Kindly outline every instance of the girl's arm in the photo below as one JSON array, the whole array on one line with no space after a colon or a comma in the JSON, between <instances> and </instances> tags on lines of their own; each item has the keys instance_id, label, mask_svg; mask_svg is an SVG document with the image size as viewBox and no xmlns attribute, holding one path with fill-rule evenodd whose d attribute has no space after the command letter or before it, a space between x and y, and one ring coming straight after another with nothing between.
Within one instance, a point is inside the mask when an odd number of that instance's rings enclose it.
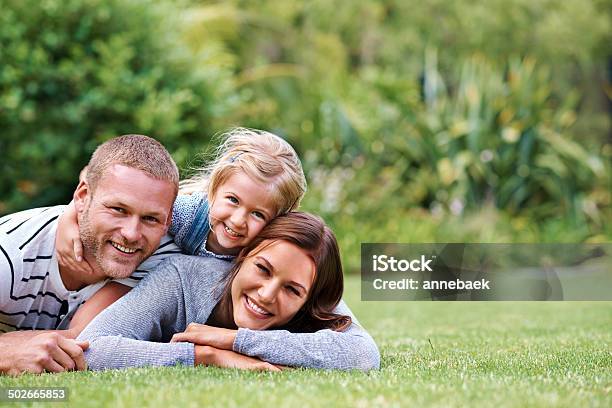
<instances>
[{"instance_id":1,"label":"girl's arm","mask_svg":"<svg viewBox=\"0 0 612 408\"><path fill-rule=\"evenodd\" d=\"M60 265L65 265L82 274L92 274L93 270L87 261L83 259L83 248L81 243L76 210L72 200L66 207L64 211L58 220L56 237L65 237L68 239L56 240L56 252L58 261Z\"/></svg>"},{"instance_id":2,"label":"girl's arm","mask_svg":"<svg viewBox=\"0 0 612 408\"><path fill-rule=\"evenodd\" d=\"M78 224L77 211L72 200L66 207L64 211L58 220L58 224L56 237L65 237L69 238L61 241L56 240L56 253L60 265L67 265L72 269L83 274L91 274L94 272L88 262L83 259L83 249L80 237ZM84 166L79 175L79 183L85 180L87 175L88 166Z\"/></svg>"},{"instance_id":3,"label":"girl's arm","mask_svg":"<svg viewBox=\"0 0 612 408\"><path fill-rule=\"evenodd\" d=\"M259 331L242 328L238 330L233 346L233 350L242 354L256 357L276 365L306 367L324 369L356 369L365 371L380 368L380 355L377 347L371 336L361 327L345 303L342 300L333 313L350 316L352 320L351 326L343 332L326 329L311 333L293 333L283 330L275 330Z\"/></svg>"},{"instance_id":4,"label":"girl's arm","mask_svg":"<svg viewBox=\"0 0 612 408\"><path fill-rule=\"evenodd\" d=\"M208 228L197 228L198 226L207 227L208 217L208 204L204 195L200 193L194 193L189 195L181 194L178 195L174 204L172 212L172 222L170 227L168 233L174 237L174 241L181 249L184 253L193 254L197 254L198 249L194 243L195 241L199 242L204 240L208 233Z\"/></svg>"}]
</instances>

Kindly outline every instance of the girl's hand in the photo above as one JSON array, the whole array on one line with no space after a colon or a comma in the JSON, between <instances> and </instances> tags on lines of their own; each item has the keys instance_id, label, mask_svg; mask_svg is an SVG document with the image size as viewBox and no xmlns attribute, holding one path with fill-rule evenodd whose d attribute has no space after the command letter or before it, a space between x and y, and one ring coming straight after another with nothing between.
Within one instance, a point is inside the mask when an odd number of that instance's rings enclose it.
<instances>
[{"instance_id":1,"label":"girl's hand","mask_svg":"<svg viewBox=\"0 0 612 408\"><path fill-rule=\"evenodd\" d=\"M276 366L267 362L232 351L219 349L209 346L195 345L195 365L201 365L214 366L224 368L234 368L246 370L265 371L281 371L283 367Z\"/></svg>"},{"instance_id":2,"label":"girl's hand","mask_svg":"<svg viewBox=\"0 0 612 408\"><path fill-rule=\"evenodd\" d=\"M93 274L93 271L88 262L83 259L83 248L80 237L76 210L72 201L66 208L63 214L59 217L56 238L56 253L59 264L84 274ZM61 241L58 237L62 237Z\"/></svg>"},{"instance_id":3,"label":"girl's hand","mask_svg":"<svg viewBox=\"0 0 612 408\"><path fill-rule=\"evenodd\" d=\"M171 342L188 342L202 346L211 346L218 349L229 350L229 351L233 350L233 344L236 337L237 331L235 330L220 328L196 323L190 323L184 332L177 333L172 337Z\"/></svg>"}]
</instances>

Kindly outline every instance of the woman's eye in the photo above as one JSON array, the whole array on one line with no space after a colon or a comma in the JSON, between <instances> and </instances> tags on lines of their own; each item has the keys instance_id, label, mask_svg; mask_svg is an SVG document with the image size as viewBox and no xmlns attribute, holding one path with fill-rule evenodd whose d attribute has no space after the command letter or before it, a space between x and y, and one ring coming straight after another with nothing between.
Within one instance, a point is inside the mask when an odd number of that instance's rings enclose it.
<instances>
[{"instance_id":1,"label":"woman's eye","mask_svg":"<svg viewBox=\"0 0 612 408\"><path fill-rule=\"evenodd\" d=\"M291 286L287 286L287 289L292 293L297 296L299 296L300 293L299 292L295 287Z\"/></svg>"},{"instance_id":2,"label":"woman's eye","mask_svg":"<svg viewBox=\"0 0 612 408\"><path fill-rule=\"evenodd\" d=\"M261 264L256 264L256 266L260 272L264 273L265 275L269 275L270 272L268 268Z\"/></svg>"}]
</instances>

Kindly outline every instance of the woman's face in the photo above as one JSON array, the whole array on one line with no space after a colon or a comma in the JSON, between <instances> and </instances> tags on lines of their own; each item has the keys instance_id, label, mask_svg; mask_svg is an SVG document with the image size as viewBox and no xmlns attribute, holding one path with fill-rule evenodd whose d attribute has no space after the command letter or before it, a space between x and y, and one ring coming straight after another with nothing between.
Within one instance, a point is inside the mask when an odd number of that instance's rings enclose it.
<instances>
[{"instance_id":1,"label":"woman's face","mask_svg":"<svg viewBox=\"0 0 612 408\"><path fill-rule=\"evenodd\" d=\"M239 327L260 330L281 326L289 322L304 304L307 298L315 276L315 264L305 251L293 244L283 241L264 241L261 246L253 251L254 255L248 257L243 262L231 285L231 291L234 323Z\"/></svg>"}]
</instances>

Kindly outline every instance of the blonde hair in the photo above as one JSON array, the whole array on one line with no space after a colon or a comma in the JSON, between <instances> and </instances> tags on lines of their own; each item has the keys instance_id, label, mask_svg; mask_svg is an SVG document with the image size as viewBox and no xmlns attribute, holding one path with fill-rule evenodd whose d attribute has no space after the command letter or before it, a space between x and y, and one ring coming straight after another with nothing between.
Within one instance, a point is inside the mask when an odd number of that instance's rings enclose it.
<instances>
[{"instance_id":1,"label":"blonde hair","mask_svg":"<svg viewBox=\"0 0 612 408\"><path fill-rule=\"evenodd\" d=\"M86 168L82 170L79 178L84 177L93 191L110 166L117 164L133 168L142 171L156 179L171 182L175 187L175 195L179 187L179 173L176 164L169 153L161 143L147 136L134 134L129 134L113 138L98 146L94 152Z\"/></svg>"},{"instance_id":2,"label":"blonde hair","mask_svg":"<svg viewBox=\"0 0 612 408\"><path fill-rule=\"evenodd\" d=\"M180 182L180 193L205 192L210 199L214 199L216 190L233 175L239 172L243 172L253 179L272 187L273 201L276 205L276 215L283 214L297 209L307 188L306 181L298 155L288 142L273 134L265 131L245 128L234 128L220 136L221 142L215 152L215 158L207 165L199 170L199 174L189 179Z\"/></svg>"}]
</instances>

